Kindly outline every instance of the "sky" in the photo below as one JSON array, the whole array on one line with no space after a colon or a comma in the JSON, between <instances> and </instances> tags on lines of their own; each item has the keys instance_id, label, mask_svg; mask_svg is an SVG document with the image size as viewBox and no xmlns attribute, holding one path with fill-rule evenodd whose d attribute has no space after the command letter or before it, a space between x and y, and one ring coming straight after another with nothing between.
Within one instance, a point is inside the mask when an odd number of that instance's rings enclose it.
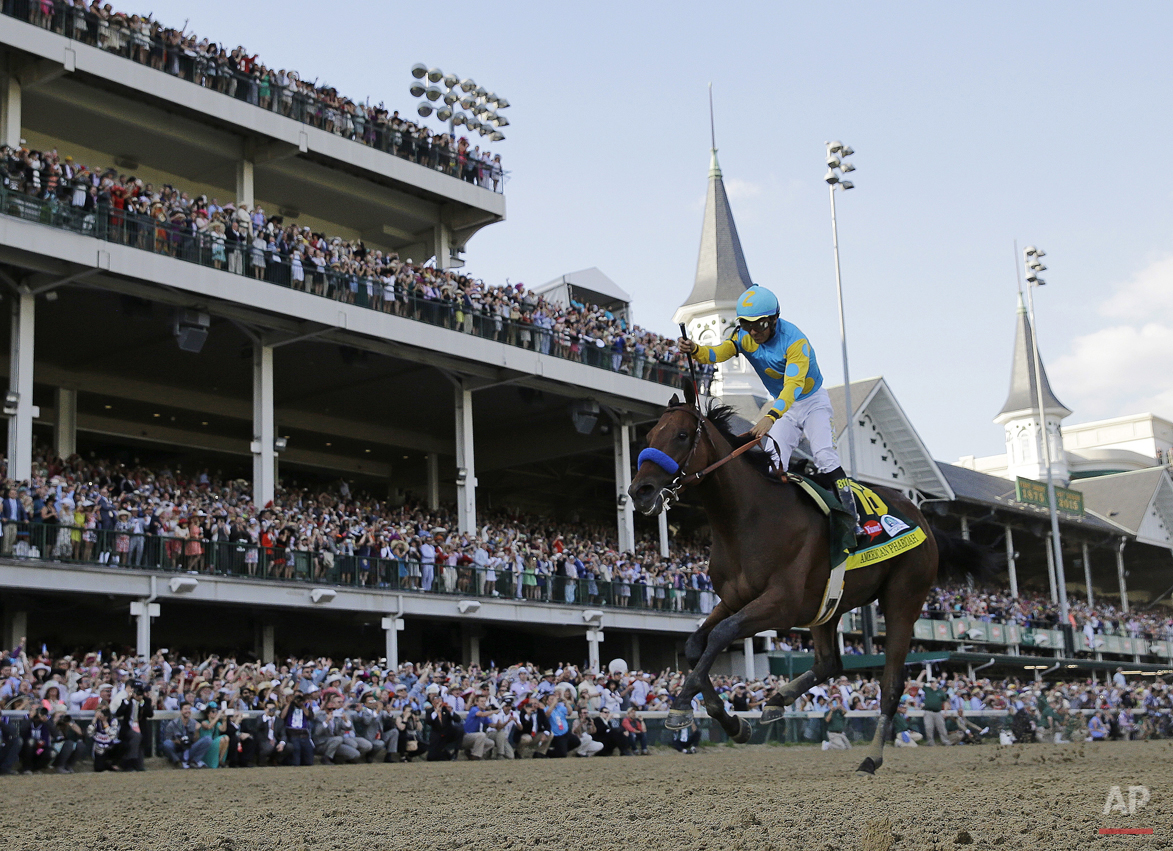
<instances>
[{"instance_id":1,"label":"sky","mask_svg":"<svg viewBox=\"0 0 1173 851\"><path fill-rule=\"evenodd\" d=\"M1002 429L991 422L1007 397L1017 298L1015 240L1045 249L1048 269L1036 299L1039 344L1057 397L1075 411L1068 424L1146 411L1173 419L1173 222L1169 168L1160 140L1173 137L1167 34L1173 29L1173 5L1165 3L875 3L871 4L749 3L423 4L360 0L339 7L301 1L151 0L156 19L258 54L263 62L331 83L344 94L413 113L409 68L418 61L470 78L509 99L507 139L493 146L509 171L506 221L479 232L466 247L467 271L492 283L540 284L565 273L596 265L632 295L636 322L665 334L694 277L709 162L708 83L713 85L719 157L751 276L780 295L783 313L812 339L828 384L842 381L824 142L838 138L855 148L855 188L837 199L851 376L884 376L935 458L1004 452Z\"/></svg>"}]
</instances>

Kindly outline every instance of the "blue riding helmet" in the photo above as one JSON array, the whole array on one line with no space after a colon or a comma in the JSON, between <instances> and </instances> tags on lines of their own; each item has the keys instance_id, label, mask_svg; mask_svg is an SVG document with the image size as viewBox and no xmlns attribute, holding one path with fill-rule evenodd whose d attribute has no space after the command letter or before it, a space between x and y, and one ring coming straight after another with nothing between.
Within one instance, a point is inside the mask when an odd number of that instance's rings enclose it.
<instances>
[{"instance_id":1,"label":"blue riding helmet","mask_svg":"<svg viewBox=\"0 0 1173 851\"><path fill-rule=\"evenodd\" d=\"M739 297L736 312L738 320L744 319L752 321L768 317L775 317L779 315L780 308L778 299L772 292L764 287L755 284L748 289Z\"/></svg>"}]
</instances>

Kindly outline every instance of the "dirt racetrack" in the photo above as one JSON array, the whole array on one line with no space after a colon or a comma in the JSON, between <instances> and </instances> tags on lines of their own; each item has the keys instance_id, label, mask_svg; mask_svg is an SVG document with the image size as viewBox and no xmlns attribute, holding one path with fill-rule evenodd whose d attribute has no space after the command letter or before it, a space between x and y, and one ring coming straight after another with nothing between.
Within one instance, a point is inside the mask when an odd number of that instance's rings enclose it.
<instances>
[{"instance_id":1,"label":"dirt racetrack","mask_svg":"<svg viewBox=\"0 0 1173 851\"><path fill-rule=\"evenodd\" d=\"M891 750L877 779L858 779L851 774L863 751L827 752L808 747L711 747L692 757L662 750L647 757L265 769L181 771L160 767L136 774L0 777L0 831L6 851L147 851L189 851L447 849L801 849L805 851L891 851L972 848L983 849L1173 848L1173 741L1085 745L977 746ZM1147 788L1152 798L1136 815L1102 815L1111 786ZM1153 836L1099 836L1101 828L1155 828Z\"/></svg>"}]
</instances>

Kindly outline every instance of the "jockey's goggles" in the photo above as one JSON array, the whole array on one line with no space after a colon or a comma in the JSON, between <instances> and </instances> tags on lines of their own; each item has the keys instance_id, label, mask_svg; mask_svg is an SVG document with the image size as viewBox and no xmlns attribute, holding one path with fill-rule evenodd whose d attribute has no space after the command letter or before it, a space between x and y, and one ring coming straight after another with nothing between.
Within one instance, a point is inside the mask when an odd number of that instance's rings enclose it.
<instances>
[{"instance_id":1,"label":"jockey's goggles","mask_svg":"<svg viewBox=\"0 0 1173 851\"><path fill-rule=\"evenodd\" d=\"M771 316L767 316L756 319L752 319L742 318L738 320L740 328L748 333L755 331L759 331L764 332L769 330L776 317Z\"/></svg>"}]
</instances>

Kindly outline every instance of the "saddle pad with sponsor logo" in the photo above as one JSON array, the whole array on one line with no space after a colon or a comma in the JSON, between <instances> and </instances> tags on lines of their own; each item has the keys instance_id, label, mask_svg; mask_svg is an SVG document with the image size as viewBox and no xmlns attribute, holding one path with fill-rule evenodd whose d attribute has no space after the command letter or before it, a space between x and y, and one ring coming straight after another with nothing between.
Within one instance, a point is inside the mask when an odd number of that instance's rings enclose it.
<instances>
[{"instance_id":1,"label":"saddle pad with sponsor logo","mask_svg":"<svg viewBox=\"0 0 1173 851\"><path fill-rule=\"evenodd\" d=\"M857 539L853 548L849 546L851 539L850 517L836 496L806 479L790 474L791 480L798 484L828 517L830 525L831 564L833 568L843 564L846 570L868 566L888 559L923 543L927 537L925 532L891 507L873 490L855 481L851 482L864 534Z\"/></svg>"}]
</instances>

